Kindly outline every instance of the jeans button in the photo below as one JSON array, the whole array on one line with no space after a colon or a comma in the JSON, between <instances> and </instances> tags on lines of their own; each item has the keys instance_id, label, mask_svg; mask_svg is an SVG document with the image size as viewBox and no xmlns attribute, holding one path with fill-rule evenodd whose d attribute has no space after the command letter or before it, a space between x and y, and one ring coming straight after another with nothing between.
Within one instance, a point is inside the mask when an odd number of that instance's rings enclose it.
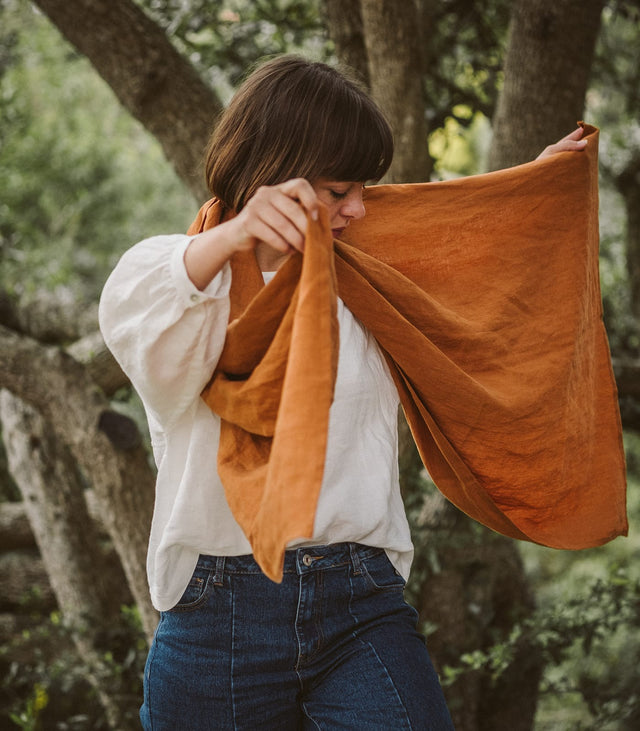
<instances>
[{"instance_id":1,"label":"jeans button","mask_svg":"<svg viewBox=\"0 0 640 731\"><path fill-rule=\"evenodd\" d=\"M312 564L314 559L311 555L307 554L305 554L302 559L302 563L306 566L308 567Z\"/></svg>"}]
</instances>

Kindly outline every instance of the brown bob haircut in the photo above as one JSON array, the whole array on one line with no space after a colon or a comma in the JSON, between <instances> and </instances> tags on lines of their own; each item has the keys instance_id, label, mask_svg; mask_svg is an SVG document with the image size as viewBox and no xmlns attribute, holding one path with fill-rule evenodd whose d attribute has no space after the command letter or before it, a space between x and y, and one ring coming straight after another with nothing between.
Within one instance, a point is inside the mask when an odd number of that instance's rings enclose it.
<instances>
[{"instance_id":1,"label":"brown bob haircut","mask_svg":"<svg viewBox=\"0 0 640 731\"><path fill-rule=\"evenodd\" d=\"M206 157L206 173L209 189L229 209L239 212L260 186L277 184L300 176L313 182L319 178L341 181L365 182L379 180L387 170L393 157L393 140L390 128L381 111L355 81L326 64L309 61L297 56L287 55L271 60L256 69L244 82L221 117L211 138Z\"/></svg>"}]
</instances>

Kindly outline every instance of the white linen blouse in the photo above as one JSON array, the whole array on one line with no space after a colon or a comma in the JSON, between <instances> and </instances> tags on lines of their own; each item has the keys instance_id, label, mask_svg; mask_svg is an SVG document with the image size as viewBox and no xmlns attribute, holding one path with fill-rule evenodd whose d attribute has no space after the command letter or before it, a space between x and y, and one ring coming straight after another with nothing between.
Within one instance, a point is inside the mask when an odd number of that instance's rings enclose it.
<instances>
[{"instance_id":1,"label":"white linen blouse","mask_svg":"<svg viewBox=\"0 0 640 731\"><path fill-rule=\"evenodd\" d=\"M251 546L229 509L217 470L220 421L199 396L210 378L222 350L229 314L230 265L226 265L203 292L190 281L184 265L184 253L192 238L184 235L167 235L142 240L124 254L107 281L100 300L99 317L103 337L140 396L147 415L154 457L158 469L154 512L150 535L147 568L152 602L159 611L168 610L178 602L188 583L200 554L231 556L251 553ZM376 342L339 299L340 350L334 401L331 405L325 470L311 539L293 540L287 547L353 541L384 548L397 570L407 579L414 551L399 487L397 431L398 394ZM267 283L274 273L264 274Z\"/></svg>"}]
</instances>

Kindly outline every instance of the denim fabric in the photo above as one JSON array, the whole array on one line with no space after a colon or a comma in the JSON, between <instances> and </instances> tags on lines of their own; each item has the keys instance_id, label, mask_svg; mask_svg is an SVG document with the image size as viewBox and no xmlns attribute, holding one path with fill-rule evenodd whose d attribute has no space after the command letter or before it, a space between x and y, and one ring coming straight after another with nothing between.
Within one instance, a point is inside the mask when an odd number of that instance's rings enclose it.
<instances>
[{"instance_id":1,"label":"denim fabric","mask_svg":"<svg viewBox=\"0 0 640 731\"><path fill-rule=\"evenodd\" d=\"M229 557L201 556L190 583L178 606L162 614L146 665L144 703L140 713L144 729L158 731L195 731L320 730L385 731L405 729L440 731L454 729L422 636L416 630L417 613L403 599L404 582L381 549L346 543L302 548L286 552L283 582L277 585L264 576L251 556Z\"/></svg>"}]
</instances>

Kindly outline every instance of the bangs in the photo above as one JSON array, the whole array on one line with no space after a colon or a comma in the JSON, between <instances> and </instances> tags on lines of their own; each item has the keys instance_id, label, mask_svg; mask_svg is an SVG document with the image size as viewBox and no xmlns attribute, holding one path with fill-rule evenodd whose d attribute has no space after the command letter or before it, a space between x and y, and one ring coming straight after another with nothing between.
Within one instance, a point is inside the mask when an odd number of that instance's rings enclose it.
<instances>
[{"instance_id":1,"label":"bangs","mask_svg":"<svg viewBox=\"0 0 640 731\"><path fill-rule=\"evenodd\" d=\"M388 124L379 110L366 97L349 95L353 97L329 115L324 131L324 139L318 140L320 155L318 166L321 170L318 176L336 180L366 182L376 182L384 176L391 164L393 156L393 137Z\"/></svg>"}]
</instances>

